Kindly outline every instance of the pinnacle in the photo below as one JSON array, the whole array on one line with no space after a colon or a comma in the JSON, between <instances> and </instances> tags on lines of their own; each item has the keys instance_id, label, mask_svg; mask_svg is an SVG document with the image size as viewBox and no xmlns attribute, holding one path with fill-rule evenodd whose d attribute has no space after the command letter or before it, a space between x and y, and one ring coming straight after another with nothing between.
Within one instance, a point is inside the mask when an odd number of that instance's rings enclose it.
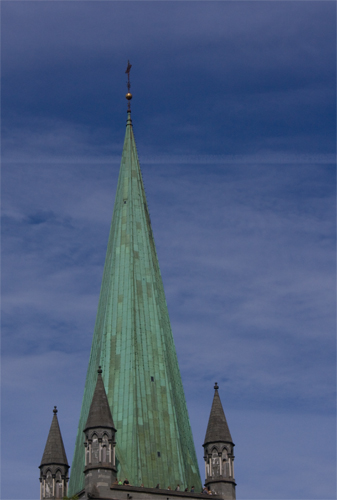
<instances>
[{"instance_id":1,"label":"pinnacle","mask_svg":"<svg viewBox=\"0 0 337 500\"><path fill-rule=\"evenodd\" d=\"M57 410L56 405L53 410L54 415L52 421L49 433L44 451L40 466L49 464L53 464L68 465L66 454L60 429L57 416Z\"/></svg>"},{"instance_id":2,"label":"pinnacle","mask_svg":"<svg viewBox=\"0 0 337 500\"><path fill-rule=\"evenodd\" d=\"M233 443L232 439L226 419L225 414L223 409L218 391L219 386L216 382L214 387L215 391L211 410L204 442L204 445L215 442L220 441Z\"/></svg>"},{"instance_id":3,"label":"pinnacle","mask_svg":"<svg viewBox=\"0 0 337 500\"><path fill-rule=\"evenodd\" d=\"M107 428L111 428L115 429L114 423L112 417L111 412L106 394L102 377L102 371L100 366L98 372L97 382L89 412L89 413L85 428L84 430L91 428L103 427Z\"/></svg>"}]
</instances>

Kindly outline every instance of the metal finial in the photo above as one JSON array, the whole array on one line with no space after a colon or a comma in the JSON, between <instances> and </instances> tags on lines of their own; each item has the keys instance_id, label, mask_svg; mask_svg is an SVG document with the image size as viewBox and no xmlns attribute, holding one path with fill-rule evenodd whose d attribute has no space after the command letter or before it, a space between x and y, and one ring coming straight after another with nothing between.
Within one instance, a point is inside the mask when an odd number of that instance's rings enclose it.
<instances>
[{"instance_id":1,"label":"metal finial","mask_svg":"<svg viewBox=\"0 0 337 500\"><path fill-rule=\"evenodd\" d=\"M216 382L215 381L214 389L217 390L219 389L218 383Z\"/></svg>"},{"instance_id":2,"label":"metal finial","mask_svg":"<svg viewBox=\"0 0 337 500\"><path fill-rule=\"evenodd\" d=\"M57 408L57 406L54 406L53 413L56 415L58 411Z\"/></svg>"},{"instance_id":3,"label":"metal finial","mask_svg":"<svg viewBox=\"0 0 337 500\"><path fill-rule=\"evenodd\" d=\"M98 369L98 374L102 374L102 370L100 365Z\"/></svg>"},{"instance_id":4,"label":"metal finial","mask_svg":"<svg viewBox=\"0 0 337 500\"><path fill-rule=\"evenodd\" d=\"M127 87L128 91L126 95L126 99L128 100L128 112L131 112L131 104L130 102L132 98L132 94L130 92L130 86L131 88L130 79L130 71L132 66L128 59L128 63L127 68L125 72L128 76Z\"/></svg>"}]
</instances>

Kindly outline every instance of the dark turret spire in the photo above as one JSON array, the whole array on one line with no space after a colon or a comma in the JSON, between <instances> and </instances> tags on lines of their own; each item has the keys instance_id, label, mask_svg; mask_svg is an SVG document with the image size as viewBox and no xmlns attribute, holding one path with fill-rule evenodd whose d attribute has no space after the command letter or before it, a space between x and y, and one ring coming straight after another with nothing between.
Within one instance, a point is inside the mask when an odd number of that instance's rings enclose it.
<instances>
[{"instance_id":1,"label":"dark turret spire","mask_svg":"<svg viewBox=\"0 0 337 500\"><path fill-rule=\"evenodd\" d=\"M98 372L97 382L89 412L88 418L86 423L85 430L93 428L102 427L111 428L116 431L112 417L111 412L106 394L102 377L102 371L100 366Z\"/></svg>"},{"instance_id":2,"label":"dark turret spire","mask_svg":"<svg viewBox=\"0 0 337 500\"><path fill-rule=\"evenodd\" d=\"M211 410L204 443L206 445L213 442L220 441L228 442L233 443L232 438L228 426L218 391L219 387L216 382L214 387L215 391L213 402Z\"/></svg>"},{"instance_id":3,"label":"dark turret spire","mask_svg":"<svg viewBox=\"0 0 337 500\"><path fill-rule=\"evenodd\" d=\"M234 445L229 429L218 391L219 387L216 382L214 387L215 391L211 410L204 443L205 477L205 485L211 489L214 494L221 495L224 500L235 500L236 496L235 492L234 465L233 463L234 459L233 449Z\"/></svg>"},{"instance_id":4,"label":"dark turret spire","mask_svg":"<svg viewBox=\"0 0 337 500\"><path fill-rule=\"evenodd\" d=\"M62 465L68 465L66 454L60 429L57 416L57 408L58 407L54 406L53 413L54 413L49 433L40 466L56 463Z\"/></svg>"},{"instance_id":5,"label":"dark turret spire","mask_svg":"<svg viewBox=\"0 0 337 500\"><path fill-rule=\"evenodd\" d=\"M40 466L40 481L41 485L40 494L40 499L49 498L61 498L67 494L68 471L69 467L57 416L57 409L55 405L52 413L54 413L51 425L46 444Z\"/></svg>"}]
</instances>

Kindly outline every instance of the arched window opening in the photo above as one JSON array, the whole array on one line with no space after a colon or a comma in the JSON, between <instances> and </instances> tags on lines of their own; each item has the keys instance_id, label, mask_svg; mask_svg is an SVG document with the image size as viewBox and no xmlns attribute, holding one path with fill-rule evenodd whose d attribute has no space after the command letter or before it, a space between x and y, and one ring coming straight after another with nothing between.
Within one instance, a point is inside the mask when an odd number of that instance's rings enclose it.
<instances>
[{"instance_id":1,"label":"arched window opening","mask_svg":"<svg viewBox=\"0 0 337 500\"><path fill-rule=\"evenodd\" d=\"M222 473L223 477L229 477L229 468L228 457L228 453L226 448L224 448L222 452Z\"/></svg>"},{"instance_id":2,"label":"arched window opening","mask_svg":"<svg viewBox=\"0 0 337 500\"><path fill-rule=\"evenodd\" d=\"M102 440L102 462L104 463L108 463L110 458L109 453L109 443L108 438L106 434L104 434Z\"/></svg>"},{"instance_id":3,"label":"arched window opening","mask_svg":"<svg viewBox=\"0 0 337 500\"><path fill-rule=\"evenodd\" d=\"M102 462L105 463L107 462L107 450L105 445L102 445Z\"/></svg>"},{"instance_id":4,"label":"arched window opening","mask_svg":"<svg viewBox=\"0 0 337 500\"><path fill-rule=\"evenodd\" d=\"M63 497L62 492L62 482L60 481L56 481L56 497L57 499L61 499Z\"/></svg>"},{"instance_id":5,"label":"arched window opening","mask_svg":"<svg viewBox=\"0 0 337 500\"><path fill-rule=\"evenodd\" d=\"M99 443L98 438L96 434L94 434L92 438L92 464L98 463L99 461Z\"/></svg>"},{"instance_id":6,"label":"arched window opening","mask_svg":"<svg viewBox=\"0 0 337 500\"><path fill-rule=\"evenodd\" d=\"M224 458L222 467L223 471L223 477L229 477L229 469L228 460L225 460Z\"/></svg>"},{"instance_id":7,"label":"arched window opening","mask_svg":"<svg viewBox=\"0 0 337 500\"><path fill-rule=\"evenodd\" d=\"M212 476L215 477L220 476L220 458L218 452L218 451L215 447L212 451Z\"/></svg>"},{"instance_id":8,"label":"arched window opening","mask_svg":"<svg viewBox=\"0 0 337 500\"><path fill-rule=\"evenodd\" d=\"M53 494L53 483L52 474L50 470L48 470L46 474L45 485L45 498L52 498Z\"/></svg>"}]
</instances>

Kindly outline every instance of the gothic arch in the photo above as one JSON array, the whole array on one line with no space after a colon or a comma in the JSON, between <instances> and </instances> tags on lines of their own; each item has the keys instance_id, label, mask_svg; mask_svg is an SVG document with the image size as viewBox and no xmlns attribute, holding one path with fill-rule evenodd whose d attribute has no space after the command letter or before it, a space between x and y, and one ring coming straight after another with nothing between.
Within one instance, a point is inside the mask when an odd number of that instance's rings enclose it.
<instances>
[{"instance_id":1,"label":"gothic arch","mask_svg":"<svg viewBox=\"0 0 337 500\"><path fill-rule=\"evenodd\" d=\"M91 453L91 462L92 464L99 463L99 442L98 435L95 433L94 432L92 436Z\"/></svg>"},{"instance_id":2,"label":"gothic arch","mask_svg":"<svg viewBox=\"0 0 337 500\"><path fill-rule=\"evenodd\" d=\"M102 439L102 462L105 463L110 462L109 443L109 439L107 434L105 433L104 432Z\"/></svg>"},{"instance_id":3,"label":"gothic arch","mask_svg":"<svg viewBox=\"0 0 337 500\"><path fill-rule=\"evenodd\" d=\"M63 495L62 474L60 469L58 469L56 470L55 479L55 495L56 499L60 499L64 496Z\"/></svg>"},{"instance_id":4,"label":"gothic arch","mask_svg":"<svg viewBox=\"0 0 337 500\"><path fill-rule=\"evenodd\" d=\"M49 467L46 471L45 484L45 498L52 498L53 496L53 482L52 473Z\"/></svg>"}]
</instances>

